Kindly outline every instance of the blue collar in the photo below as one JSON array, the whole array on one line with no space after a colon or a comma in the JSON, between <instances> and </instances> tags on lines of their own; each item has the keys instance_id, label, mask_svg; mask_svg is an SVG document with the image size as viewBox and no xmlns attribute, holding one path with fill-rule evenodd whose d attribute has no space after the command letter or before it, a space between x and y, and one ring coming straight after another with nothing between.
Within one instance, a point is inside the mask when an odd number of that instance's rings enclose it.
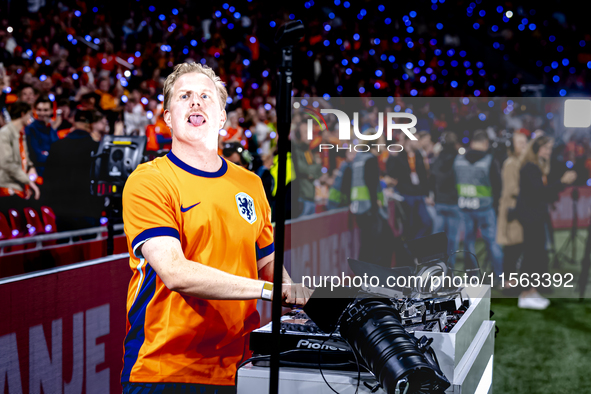
<instances>
[{"instance_id":1,"label":"blue collar","mask_svg":"<svg viewBox=\"0 0 591 394\"><path fill-rule=\"evenodd\" d=\"M193 175L210 178L215 178L223 176L227 172L228 166L226 160L222 158L222 165L220 169L214 172L209 172L197 169L185 163L177 157L176 157L171 150L166 156L171 162L180 168L189 173Z\"/></svg>"}]
</instances>

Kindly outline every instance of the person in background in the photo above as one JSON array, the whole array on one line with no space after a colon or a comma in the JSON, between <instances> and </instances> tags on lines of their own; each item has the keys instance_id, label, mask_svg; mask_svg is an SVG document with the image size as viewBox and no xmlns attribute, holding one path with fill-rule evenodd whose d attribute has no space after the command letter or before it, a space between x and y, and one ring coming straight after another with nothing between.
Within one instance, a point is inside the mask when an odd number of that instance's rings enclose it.
<instances>
[{"instance_id":1,"label":"person in background","mask_svg":"<svg viewBox=\"0 0 591 394\"><path fill-rule=\"evenodd\" d=\"M239 124L239 117L237 111L233 111L228 114L228 119L224 127L227 135L220 135L220 145L223 146L227 142L238 142L245 141L243 146L248 150L248 141L244 135L244 130Z\"/></svg>"},{"instance_id":2,"label":"person in background","mask_svg":"<svg viewBox=\"0 0 591 394\"><path fill-rule=\"evenodd\" d=\"M294 131L295 139L292 144L293 150L293 160L299 184L299 191L298 200L302 207L300 216L312 215L316 212L315 193L315 188L314 181L322 176L322 166L318 161L318 157L314 155L310 148L310 143L306 137L306 124L300 123L299 128Z\"/></svg>"},{"instance_id":3,"label":"person in background","mask_svg":"<svg viewBox=\"0 0 591 394\"><path fill-rule=\"evenodd\" d=\"M409 241L430 234L433 222L427 210L425 198L427 197L429 189L428 180L428 175L424 160L419 150L418 141L409 139L404 133L400 133L400 143L405 148L396 155L391 155L386 164L388 177L394 180L397 190L403 197L408 209L407 217L408 217L409 228L404 229L405 235Z\"/></svg>"},{"instance_id":4,"label":"person in background","mask_svg":"<svg viewBox=\"0 0 591 394\"><path fill-rule=\"evenodd\" d=\"M433 230L434 233L445 232L448 239L448 243L447 252L449 256L448 264L452 269L455 265L455 253L459 248L461 220L461 214L458 204L458 196L454 168L454 162L460 146L458 142L457 136L454 132L448 131L441 134L440 142L442 149L431 168L431 182L434 193L435 207L438 218L435 222Z\"/></svg>"},{"instance_id":5,"label":"person in background","mask_svg":"<svg viewBox=\"0 0 591 394\"><path fill-rule=\"evenodd\" d=\"M61 119L61 123L57 125L57 134L59 139L64 138L70 131L73 125L73 114L70 107L70 102L68 98L63 98L58 100L57 109L57 115L60 115Z\"/></svg>"},{"instance_id":6,"label":"person in background","mask_svg":"<svg viewBox=\"0 0 591 394\"><path fill-rule=\"evenodd\" d=\"M20 88L18 95L18 99L32 106L33 106L38 96L38 93L36 89L31 86L27 85L25 85Z\"/></svg>"},{"instance_id":7,"label":"person in background","mask_svg":"<svg viewBox=\"0 0 591 394\"><path fill-rule=\"evenodd\" d=\"M492 260L492 266L495 276L499 277L503 271L503 254L502 250L496 241L496 217L495 210L501 193L501 175L497 164L489 150L489 141L487 133L482 130L476 130L470 143L470 149L463 155L457 155L454 161L454 168L458 193L458 205L461 210L465 233L464 240L465 249L475 255L475 248L476 234L479 229L485 243L489 258ZM472 266L476 267L477 263L473 256L469 256ZM499 285L497 281L493 281L494 286Z\"/></svg>"},{"instance_id":8,"label":"person in background","mask_svg":"<svg viewBox=\"0 0 591 394\"><path fill-rule=\"evenodd\" d=\"M228 142L223 145L222 156L229 161L235 164L248 170L252 169L251 168L251 164L253 160L252 156L249 151L244 148L239 142Z\"/></svg>"},{"instance_id":9,"label":"person in background","mask_svg":"<svg viewBox=\"0 0 591 394\"><path fill-rule=\"evenodd\" d=\"M24 208L24 201L29 199L33 194L36 201L40 196L40 191L36 184L30 178L28 172L32 167L32 163L28 157L28 153L26 141L26 137L22 131L30 118L31 106L25 102L17 101L11 105L10 112L11 122L0 128L0 198L2 209L20 209Z\"/></svg>"},{"instance_id":10,"label":"person in background","mask_svg":"<svg viewBox=\"0 0 591 394\"><path fill-rule=\"evenodd\" d=\"M93 159L91 154L98 151L99 143L105 131L105 124L104 117L98 115L97 111L76 110L73 129L65 138L58 141L52 145L46 165L43 189L46 196L43 202L52 207L56 215L56 226L59 231L75 230L98 226L104 203L104 199L90 195L90 171Z\"/></svg>"},{"instance_id":11,"label":"person in background","mask_svg":"<svg viewBox=\"0 0 591 394\"><path fill-rule=\"evenodd\" d=\"M502 190L499 202L497 229L497 244L504 246L503 250L504 254L503 267L507 279L509 274L513 273L517 273L517 263L523 252L523 229L520 223L514 216L509 214L516 206L520 181L519 176L521 165L521 156L527 146L527 136L521 133L514 133L512 137L512 143L509 149L509 153L508 157L503 164L502 173ZM506 291L510 291L510 285L505 282L504 287Z\"/></svg>"},{"instance_id":12,"label":"person in background","mask_svg":"<svg viewBox=\"0 0 591 394\"><path fill-rule=\"evenodd\" d=\"M61 124L62 119L61 115L52 120L53 108L53 102L46 96L40 96L36 101L34 107L35 120L25 128L30 157L36 169L38 176L42 178L45 167L45 163L47 159L51 145L58 140L57 127Z\"/></svg>"},{"instance_id":13,"label":"person in background","mask_svg":"<svg viewBox=\"0 0 591 394\"><path fill-rule=\"evenodd\" d=\"M542 282L542 275L548 272L549 258L546 246L547 228L550 222L548 205L565 186L573 183L577 177L576 172L571 170L565 172L560 179L554 182L548 182L547 177L550 171L550 162L553 146L553 140L545 135L536 138L529 143L525 152L521 159L521 168L519 174L519 195L514 213L523 227L523 262L521 268L521 274L527 274L530 280L537 274ZM545 310L551 302L540 295L535 287L528 287L523 289L518 299L518 308Z\"/></svg>"}]
</instances>

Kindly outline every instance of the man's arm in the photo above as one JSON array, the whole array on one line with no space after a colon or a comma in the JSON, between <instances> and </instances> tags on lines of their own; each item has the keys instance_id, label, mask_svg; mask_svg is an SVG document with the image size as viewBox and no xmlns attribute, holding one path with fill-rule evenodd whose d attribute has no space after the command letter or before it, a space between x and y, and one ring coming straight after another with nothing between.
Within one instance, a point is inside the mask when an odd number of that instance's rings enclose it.
<instances>
[{"instance_id":1,"label":"man's arm","mask_svg":"<svg viewBox=\"0 0 591 394\"><path fill-rule=\"evenodd\" d=\"M259 278L266 281L273 282L274 269L275 251L269 255L257 261L258 272L259 274ZM291 284L292 281L284 266L283 268L282 283Z\"/></svg>"},{"instance_id":2,"label":"man's arm","mask_svg":"<svg viewBox=\"0 0 591 394\"><path fill-rule=\"evenodd\" d=\"M144 256L166 286L172 291L202 299L233 300L240 300L261 299L264 281L233 275L225 272L185 258L179 240L173 237L159 236L148 240L141 247L140 253ZM287 277L289 284L285 283L282 290L284 303L305 305L309 297L309 292L293 291L289 276L284 271L284 283ZM273 259L275 255L270 255L260 261ZM265 279L270 268L266 268L264 275ZM268 261L262 269L269 266Z\"/></svg>"}]
</instances>

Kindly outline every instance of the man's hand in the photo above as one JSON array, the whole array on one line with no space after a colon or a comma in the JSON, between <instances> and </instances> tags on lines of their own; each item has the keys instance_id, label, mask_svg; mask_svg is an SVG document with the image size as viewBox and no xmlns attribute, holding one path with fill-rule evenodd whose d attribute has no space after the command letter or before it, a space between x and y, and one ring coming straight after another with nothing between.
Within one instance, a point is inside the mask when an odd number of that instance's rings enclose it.
<instances>
[{"instance_id":1,"label":"man's hand","mask_svg":"<svg viewBox=\"0 0 591 394\"><path fill-rule=\"evenodd\" d=\"M312 295L313 290L307 288L301 284L294 284L282 283L282 302L284 306L289 306L297 305L304 306Z\"/></svg>"},{"instance_id":2,"label":"man's hand","mask_svg":"<svg viewBox=\"0 0 591 394\"><path fill-rule=\"evenodd\" d=\"M28 189L26 195L26 199L29 199L34 192L34 198L35 200L39 200L40 196L40 191L38 187L35 183L34 181L30 181L28 185L29 185L30 189Z\"/></svg>"}]
</instances>

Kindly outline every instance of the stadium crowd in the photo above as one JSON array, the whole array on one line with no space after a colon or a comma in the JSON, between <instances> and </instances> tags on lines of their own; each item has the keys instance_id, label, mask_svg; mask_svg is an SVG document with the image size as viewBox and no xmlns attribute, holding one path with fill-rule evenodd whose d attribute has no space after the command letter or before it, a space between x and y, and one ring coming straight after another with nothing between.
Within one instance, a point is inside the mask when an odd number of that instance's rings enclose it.
<instances>
[{"instance_id":1,"label":"stadium crowd","mask_svg":"<svg viewBox=\"0 0 591 394\"><path fill-rule=\"evenodd\" d=\"M522 244L539 245L546 233L528 237L526 229L536 229L525 218L517 238L509 240L502 227L507 225L509 210L516 206L520 171L541 154L532 148L541 136L553 136L560 132L552 120L552 111L532 117L520 112L511 99L501 102L505 115L495 127L486 122L465 124L460 120L486 112L481 106L450 99L446 110L431 111L426 107L414 107L403 97L481 97L506 96L539 95L569 96L589 90L587 75L591 64L591 54L586 53L591 36L577 29L580 21L567 20L557 4L511 7L511 3L482 4L480 0L454 7L442 0L400 9L369 3L362 6L345 1L315 2L311 0L287 10L281 6L252 2L204 4L186 0L166 9L142 1L121 5L82 1L2 3L0 26L0 106L2 113L0 120L0 198L2 209L49 205L57 213L59 231L97 226L104 209L101 200L87 193L92 154L105 134L147 136L147 150L157 155L170 148L171 135L163 120L163 81L177 63L196 61L211 66L227 85L227 123L220 132L220 155L261 175L268 198L272 201L276 190L276 127L273 36L277 26L287 19L303 19L307 34L296 52L297 75L293 89L293 97L320 97L327 102L338 97L386 97L395 111L412 109L418 117L418 142L400 137L403 153L380 152L377 156L383 187L405 199L406 220L403 233L408 240L435 231L449 232L450 249L457 249L461 217L457 211L457 188L446 189L457 154L479 161L491 147L492 216L473 219L495 229L498 215L498 231L482 232L497 271L504 256L498 245ZM330 199L342 163L353 160L353 154L318 152L318 144L334 142L334 129L317 130L314 140L308 142L299 126L303 120L296 114L291 136L294 173L298 178L292 216L305 215L331 208ZM546 167L540 167L542 183L556 186L545 202L550 202L561 184L574 182L572 173L564 178L566 161L582 163L578 180L591 178L588 172L589 142L578 137L560 136ZM378 111L368 107L362 117L362 130L376 126ZM514 265L523 250L505 247L505 267Z\"/></svg>"}]
</instances>

